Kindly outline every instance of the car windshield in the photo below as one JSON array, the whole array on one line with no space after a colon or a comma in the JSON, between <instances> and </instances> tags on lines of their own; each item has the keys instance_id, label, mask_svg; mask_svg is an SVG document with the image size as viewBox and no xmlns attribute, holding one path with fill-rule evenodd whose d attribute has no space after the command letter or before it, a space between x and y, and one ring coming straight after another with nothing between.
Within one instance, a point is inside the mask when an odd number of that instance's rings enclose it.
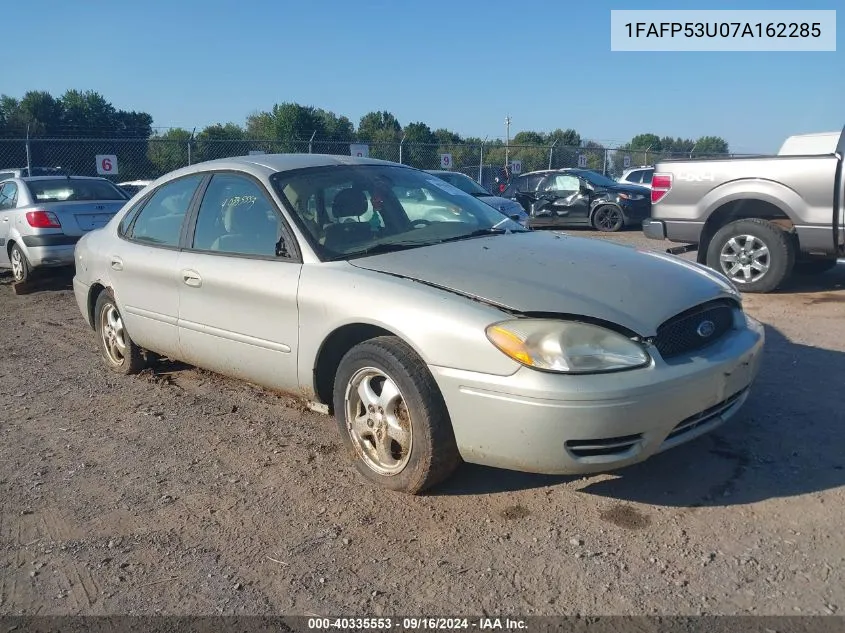
<instances>
[{"instance_id":1,"label":"car windshield","mask_svg":"<svg viewBox=\"0 0 845 633\"><path fill-rule=\"evenodd\" d=\"M436 176L413 168L385 165L355 165L312 168L277 173L272 178L273 185L294 214L294 219L304 231L320 257L325 260L342 259L373 253L405 249L499 233L527 231L522 227L496 210Z\"/></svg>"},{"instance_id":2,"label":"car windshield","mask_svg":"<svg viewBox=\"0 0 845 633\"><path fill-rule=\"evenodd\" d=\"M484 189L483 187L470 177L466 175L458 173L449 174L449 181L461 190L471 195L482 195L491 196L490 192ZM442 176L445 181L446 177Z\"/></svg>"},{"instance_id":3,"label":"car windshield","mask_svg":"<svg viewBox=\"0 0 845 633\"><path fill-rule=\"evenodd\" d=\"M617 182L597 172L589 170L580 170L575 173L595 186L605 187L618 185Z\"/></svg>"},{"instance_id":4,"label":"car windshield","mask_svg":"<svg viewBox=\"0 0 845 633\"><path fill-rule=\"evenodd\" d=\"M55 179L33 180L26 182L27 186L35 202L98 201L124 200L128 199L126 194L109 181L90 179L56 178Z\"/></svg>"}]
</instances>

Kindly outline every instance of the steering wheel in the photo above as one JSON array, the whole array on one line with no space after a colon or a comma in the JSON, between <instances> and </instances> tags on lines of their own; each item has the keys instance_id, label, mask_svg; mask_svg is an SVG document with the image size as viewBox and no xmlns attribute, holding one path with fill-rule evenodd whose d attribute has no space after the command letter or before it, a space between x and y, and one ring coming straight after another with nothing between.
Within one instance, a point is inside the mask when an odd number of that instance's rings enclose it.
<instances>
[{"instance_id":1,"label":"steering wheel","mask_svg":"<svg viewBox=\"0 0 845 633\"><path fill-rule=\"evenodd\" d=\"M416 227L418 225L422 227L423 226L428 226L432 224L432 222L428 220L424 219L415 219L410 222L410 223L412 227Z\"/></svg>"}]
</instances>

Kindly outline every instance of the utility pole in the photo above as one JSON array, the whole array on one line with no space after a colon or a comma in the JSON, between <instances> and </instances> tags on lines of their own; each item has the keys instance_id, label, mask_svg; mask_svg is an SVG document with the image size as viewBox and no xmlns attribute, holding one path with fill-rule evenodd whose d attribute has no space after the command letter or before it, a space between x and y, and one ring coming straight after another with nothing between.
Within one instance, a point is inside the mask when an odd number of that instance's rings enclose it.
<instances>
[{"instance_id":1,"label":"utility pole","mask_svg":"<svg viewBox=\"0 0 845 633\"><path fill-rule=\"evenodd\" d=\"M506 130L506 147L505 164L505 168L507 168L509 164L509 130L511 122L511 117L508 115L505 120Z\"/></svg>"}]
</instances>

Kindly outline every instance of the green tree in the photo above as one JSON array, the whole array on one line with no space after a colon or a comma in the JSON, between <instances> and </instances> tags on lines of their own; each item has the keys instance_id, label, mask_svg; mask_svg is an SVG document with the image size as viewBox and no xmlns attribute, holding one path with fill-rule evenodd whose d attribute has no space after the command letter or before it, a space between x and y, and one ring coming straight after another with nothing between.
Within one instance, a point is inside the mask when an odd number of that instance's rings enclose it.
<instances>
[{"instance_id":1,"label":"green tree","mask_svg":"<svg viewBox=\"0 0 845 633\"><path fill-rule=\"evenodd\" d=\"M393 114L387 111L375 111L365 114L360 120L357 133L357 140L369 144L369 155L374 158L390 160L398 160L398 149L402 134L402 128L399 122Z\"/></svg>"},{"instance_id":2,"label":"green tree","mask_svg":"<svg viewBox=\"0 0 845 633\"><path fill-rule=\"evenodd\" d=\"M148 157L152 167L152 176L157 177L175 169L188 165L188 143L192 136L191 132L182 128L172 128L163 134L151 137L148 144Z\"/></svg>"},{"instance_id":3,"label":"green tree","mask_svg":"<svg viewBox=\"0 0 845 633\"><path fill-rule=\"evenodd\" d=\"M403 163L422 169L434 169L439 167L439 158L437 154L438 144L437 138L427 124L420 122L407 124L402 131L405 144L403 148Z\"/></svg>"},{"instance_id":4,"label":"green tree","mask_svg":"<svg viewBox=\"0 0 845 633\"><path fill-rule=\"evenodd\" d=\"M695 143L694 156L712 156L728 154L730 149L727 141L720 137L714 136L702 136Z\"/></svg>"},{"instance_id":5,"label":"green tree","mask_svg":"<svg viewBox=\"0 0 845 633\"><path fill-rule=\"evenodd\" d=\"M244 129L234 123L222 124L218 123L205 128L196 135L195 152L196 162L246 154L249 149L244 141L245 135Z\"/></svg>"}]
</instances>

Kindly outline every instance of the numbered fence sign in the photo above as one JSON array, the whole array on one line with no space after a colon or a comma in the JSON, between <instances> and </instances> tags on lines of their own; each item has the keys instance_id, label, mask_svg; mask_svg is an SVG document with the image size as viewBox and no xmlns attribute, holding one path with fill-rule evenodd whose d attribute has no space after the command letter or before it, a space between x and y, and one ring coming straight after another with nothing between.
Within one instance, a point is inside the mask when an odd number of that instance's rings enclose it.
<instances>
[{"instance_id":1,"label":"numbered fence sign","mask_svg":"<svg viewBox=\"0 0 845 633\"><path fill-rule=\"evenodd\" d=\"M514 174L519 174L521 173L522 163L521 165L521 160L513 160L515 161L511 161L511 172Z\"/></svg>"},{"instance_id":2,"label":"numbered fence sign","mask_svg":"<svg viewBox=\"0 0 845 633\"><path fill-rule=\"evenodd\" d=\"M584 154L579 154L578 157L578 167L583 168L587 167L587 156Z\"/></svg>"},{"instance_id":3,"label":"numbered fence sign","mask_svg":"<svg viewBox=\"0 0 845 633\"><path fill-rule=\"evenodd\" d=\"M449 153L440 154L440 163L442 169L452 169L452 155Z\"/></svg>"},{"instance_id":4,"label":"numbered fence sign","mask_svg":"<svg viewBox=\"0 0 845 633\"><path fill-rule=\"evenodd\" d=\"M358 157L368 157L368 149L369 149L367 144L350 144L350 152L351 156Z\"/></svg>"},{"instance_id":5,"label":"numbered fence sign","mask_svg":"<svg viewBox=\"0 0 845 633\"><path fill-rule=\"evenodd\" d=\"M630 167L631 163L631 157L627 155L623 157L623 167L627 169L628 168Z\"/></svg>"},{"instance_id":6,"label":"numbered fence sign","mask_svg":"<svg viewBox=\"0 0 845 633\"><path fill-rule=\"evenodd\" d=\"M96 168L98 175L118 175L118 161L116 155L95 155L96 164Z\"/></svg>"}]
</instances>

